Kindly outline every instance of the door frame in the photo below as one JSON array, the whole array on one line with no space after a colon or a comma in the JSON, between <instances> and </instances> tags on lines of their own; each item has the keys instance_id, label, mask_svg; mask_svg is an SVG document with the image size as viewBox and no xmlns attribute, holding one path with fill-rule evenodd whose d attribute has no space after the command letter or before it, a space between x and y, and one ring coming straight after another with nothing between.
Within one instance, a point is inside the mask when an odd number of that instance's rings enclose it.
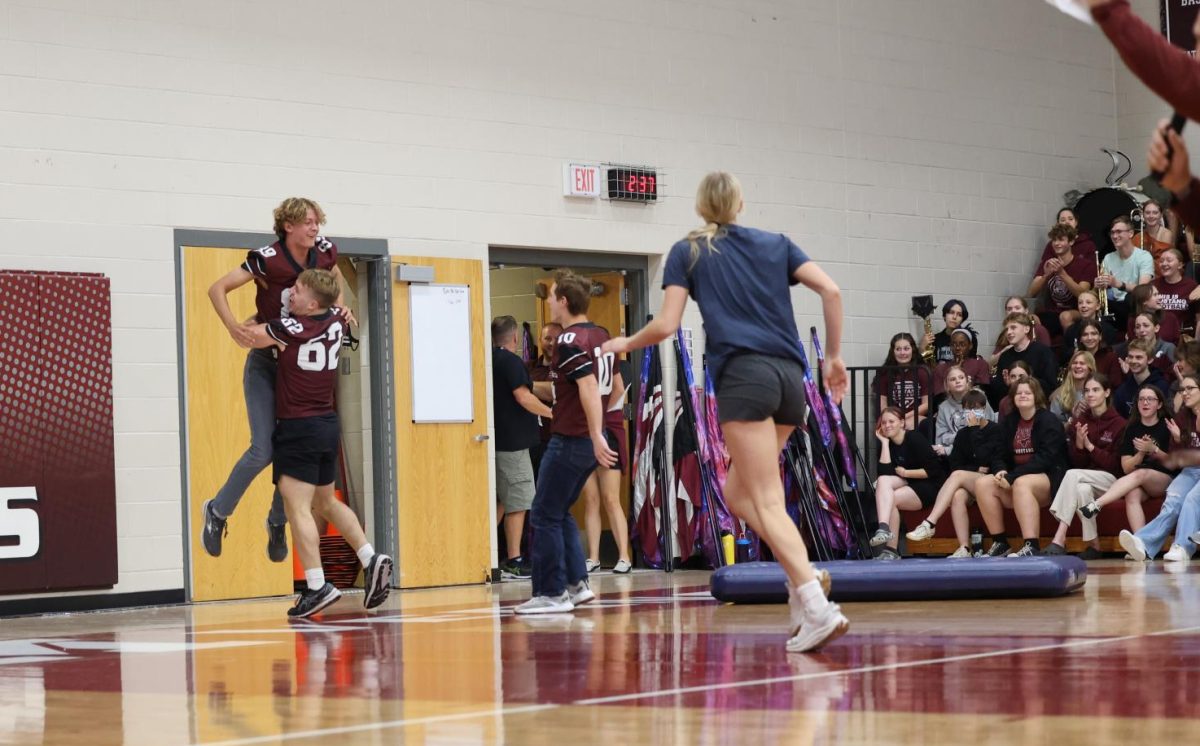
<instances>
[{"instance_id":1,"label":"door frame","mask_svg":"<svg viewBox=\"0 0 1200 746\"><path fill-rule=\"evenodd\" d=\"M371 439L373 494L373 523L369 536L375 547L395 546L398 534L395 500L394 411L394 395L390 376L379 375L379 371L392 370L391 284L388 261L389 248L387 240L327 236L337 245L339 256L357 259L367 267L368 303L365 315L372 333L368 361L372 373L370 377ZM183 247L244 249L250 251L278 240L274 234L253 232L175 229L173 233L175 271L177 371L178 389L183 569L184 596L187 601L192 601L191 549L192 531L189 509L190 477L187 407L187 361L186 356L183 261Z\"/></svg>"},{"instance_id":2,"label":"door frame","mask_svg":"<svg viewBox=\"0 0 1200 746\"><path fill-rule=\"evenodd\" d=\"M648 286L650 261L666 255L599 252L556 248L536 249L498 245L488 245L488 268L499 266L540 267L551 271L559 267L575 267L600 270L621 271L625 276L625 285L628 301L626 334L631 335L645 326L650 311ZM629 355L631 378L630 394L626 402L626 407L636 407L641 395L640 371L645 350L637 350ZM493 557L497 556L497 538L492 533ZM498 568L493 568L493 582L498 582L500 577ZM489 409L492 419L487 425L494 432L494 413ZM487 301L490 314L490 291ZM490 393L491 383L489 379L488 386ZM491 348L490 336L487 344Z\"/></svg>"}]
</instances>

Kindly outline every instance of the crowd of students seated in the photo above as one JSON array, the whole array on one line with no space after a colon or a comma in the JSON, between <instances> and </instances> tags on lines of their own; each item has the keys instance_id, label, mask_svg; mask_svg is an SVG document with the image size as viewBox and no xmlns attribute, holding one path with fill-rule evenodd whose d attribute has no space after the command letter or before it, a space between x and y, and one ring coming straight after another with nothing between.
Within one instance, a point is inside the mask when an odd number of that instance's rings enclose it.
<instances>
[{"instance_id":1,"label":"crowd of students seated","mask_svg":"<svg viewBox=\"0 0 1200 746\"><path fill-rule=\"evenodd\" d=\"M1128 218L1116 218L1109 227L1115 250L1098 263L1094 241L1078 234L1074 213L1062 209L1026 295L1043 300L1035 314L1024 297L1007 298L1003 326L989 354L982 357L966 304L953 298L941 308L945 328L918 341L908 333L895 334L871 390L878 403L876 506L879 524L870 541L880 560L897 559L901 511L929 510L928 516L905 535L911 543L933 539L938 522L949 512L959 546L951 558L972 557L968 507L976 502L991 539L985 557L1064 554L1067 537L1077 520L1087 560L1100 557L1096 516L1112 503L1123 502L1129 527L1118 540L1132 559L1154 559L1169 538L1173 540L1164 560L1190 560L1200 537L1200 342L1192 341L1200 305L1200 285L1184 275L1186 260L1157 203L1144 204L1145 225L1136 234ZM1043 510L1056 520L1051 543L1041 548ZM1146 523L1143 502L1166 498L1156 518ZM1005 511L1013 511L1021 536L1010 538L1005 532Z\"/></svg>"}]
</instances>

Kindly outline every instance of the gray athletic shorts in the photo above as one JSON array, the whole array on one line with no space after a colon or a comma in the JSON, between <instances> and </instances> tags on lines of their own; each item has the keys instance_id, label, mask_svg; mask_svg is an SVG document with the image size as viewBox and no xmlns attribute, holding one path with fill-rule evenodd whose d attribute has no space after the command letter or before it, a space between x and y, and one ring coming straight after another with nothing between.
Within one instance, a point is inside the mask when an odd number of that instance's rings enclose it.
<instances>
[{"instance_id":1,"label":"gray athletic shorts","mask_svg":"<svg viewBox=\"0 0 1200 746\"><path fill-rule=\"evenodd\" d=\"M806 414L803 369L798 361L760 354L743 354L732 358L724 364L716 390L720 422L739 421L755 422L773 418L778 425L803 425Z\"/></svg>"},{"instance_id":2,"label":"gray athletic shorts","mask_svg":"<svg viewBox=\"0 0 1200 746\"><path fill-rule=\"evenodd\" d=\"M497 500L503 505L505 513L526 511L531 508L535 492L532 465L528 448L517 451L496 451Z\"/></svg>"}]
</instances>

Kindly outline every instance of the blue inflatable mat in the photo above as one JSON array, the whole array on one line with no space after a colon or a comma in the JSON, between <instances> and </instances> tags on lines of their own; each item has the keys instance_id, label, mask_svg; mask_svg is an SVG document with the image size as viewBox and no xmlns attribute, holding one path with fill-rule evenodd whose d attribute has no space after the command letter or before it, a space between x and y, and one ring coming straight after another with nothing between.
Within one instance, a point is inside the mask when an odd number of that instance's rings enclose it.
<instances>
[{"instance_id":1,"label":"blue inflatable mat","mask_svg":"<svg viewBox=\"0 0 1200 746\"><path fill-rule=\"evenodd\" d=\"M1050 597L1063 595L1084 587L1087 574L1086 564L1075 556L1050 557L947 559L907 559L900 561L838 561L814 563L831 574L831 598L838 601L868 601ZM785 603L787 599L785 574L781 566L773 562L750 562L723 567L712 573L711 594L720 601L738 603Z\"/></svg>"}]
</instances>

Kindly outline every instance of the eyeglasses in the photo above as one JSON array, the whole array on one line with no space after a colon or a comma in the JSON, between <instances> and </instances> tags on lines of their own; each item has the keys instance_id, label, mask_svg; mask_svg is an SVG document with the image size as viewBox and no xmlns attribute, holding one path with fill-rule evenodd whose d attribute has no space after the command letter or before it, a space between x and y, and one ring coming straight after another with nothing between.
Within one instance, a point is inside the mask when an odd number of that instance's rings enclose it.
<instances>
[{"instance_id":1,"label":"eyeglasses","mask_svg":"<svg viewBox=\"0 0 1200 746\"><path fill-rule=\"evenodd\" d=\"M1194 386L1181 386L1180 390L1184 392L1189 392L1200 391L1200 387Z\"/></svg>"},{"instance_id":2,"label":"eyeglasses","mask_svg":"<svg viewBox=\"0 0 1200 746\"><path fill-rule=\"evenodd\" d=\"M1160 400L1154 396L1147 396L1145 397L1138 397L1137 400L1138 403L1153 403L1157 404Z\"/></svg>"}]
</instances>

